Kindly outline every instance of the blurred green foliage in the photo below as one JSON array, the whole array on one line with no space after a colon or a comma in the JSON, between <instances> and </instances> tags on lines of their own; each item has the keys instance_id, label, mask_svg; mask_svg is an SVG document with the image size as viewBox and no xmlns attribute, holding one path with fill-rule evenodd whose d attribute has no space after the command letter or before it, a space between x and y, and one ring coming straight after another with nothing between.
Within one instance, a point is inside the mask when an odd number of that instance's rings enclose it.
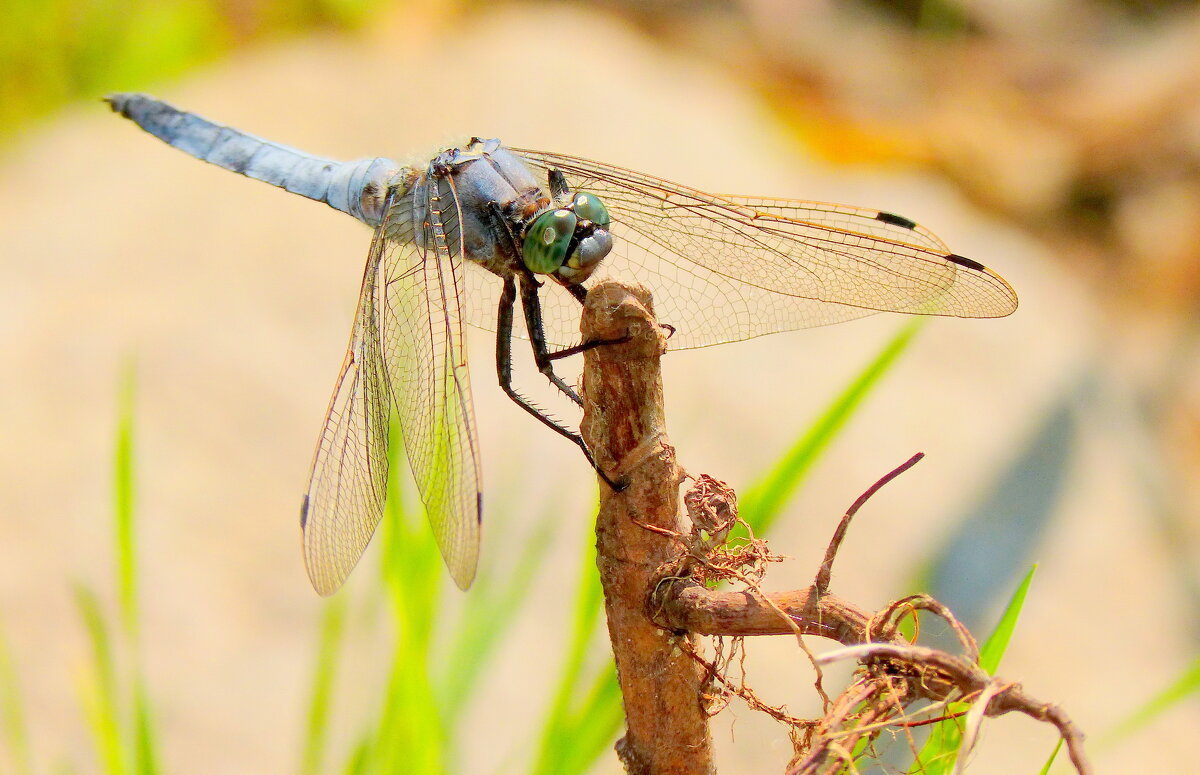
<instances>
[{"instance_id":1,"label":"blurred green foliage","mask_svg":"<svg viewBox=\"0 0 1200 775\"><path fill-rule=\"evenodd\" d=\"M466 711L486 680L486 673L541 573L560 514L550 506L533 527L510 539L521 549L508 556L507 567L481 566L479 581L457 615L446 615L440 600L447 576L414 494L401 486L406 476L392 476L379 545L383 584L360 584L328 601L320 626L303 735L297 747L300 772L419 773L434 775L461 770L459 756L467 747ZM86 584L76 584L76 600L92 652L78 680L81 704L91 735L98 771L112 775L152 775L160 771L156 718L142 674L138 601L136 449L133 366L125 370L119 397L113 460L113 550L116 560L111 595L102 595ZM557 682L546 700L543 727L523 771L584 774L606 756L623 723L621 699L603 626L603 603L590 536L581 554L573 612L563 618L568 631ZM794 495L807 471L912 339L919 327L907 324L845 388L754 490L773 517ZM338 694L338 666L345 659L342 648L358 620L378 621L381 614L393 634L381 700L346 750L330 751ZM15 667L0 633L0 736L12 751L11 772L40 771L31 755ZM993 673L1012 632L1033 571L1029 572L982 651L981 665ZM929 771L951 766L961 738L958 719L940 724L921 757ZM1194 664L1180 681L1141 710L1131 725L1141 726L1196 690L1198 671ZM389 459L395 468L403 458L401 440L393 435ZM759 511L759 527L765 530L771 521ZM352 615L360 606L367 617Z\"/></svg>"},{"instance_id":2,"label":"blurred green foliage","mask_svg":"<svg viewBox=\"0 0 1200 775\"><path fill-rule=\"evenodd\" d=\"M1185 666L1172 682L1134 710L1114 728L1102 736L1100 746L1105 750L1128 739L1132 735L1148 726L1177 705L1189 699L1193 700L1200 695L1200 655Z\"/></svg>"},{"instance_id":3,"label":"blurred green foliage","mask_svg":"<svg viewBox=\"0 0 1200 775\"><path fill-rule=\"evenodd\" d=\"M352 30L362 27L384 0L39 0L5 0L0 33L0 140L8 140L18 129L74 100L98 98L111 91L136 90L161 81L178 77L192 67L212 61L242 45L314 29Z\"/></svg>"},{"instance_id":4,"label":"blurred green foliage","mask_svg":"<svg viewBox=\"0 0 1200 775\"><path fill-rule=\"evenodd\" d=\"M115 615L111 614L93 585L82 582L75 583L75 602L88 637L91 655L77 682L85 718L91 735L100 772L110 775L154 775L160 771L155 718L142 668L136 540L135 367L129 360L122 371L114 444L112 489L113 545L115 559L113 586L117 602Z\"/></svg>"},{"instance_id":5,"label":"blurred green foliage","mask_svg":"<svg viewBox=\"0 0 1200 775\"><path fill-rule=\"evenodd\" d=\"M757 534L765 535L797 492L814 464L854 415L861 404L873 391L926 324L927 319L917 317L905 323L899 331L827 407L767 474L746 490L740 498L740 515Z\"/></svg>"},{"instance_id":6,"label":"blurred green foliage","mask_svg":"<svg viewBox=\"0 0 1200 775\"><path fill-rule=\"evenodd\" d=\"M32 775L33 771L28 729L17 668L6 633L0 627L0 740L3 744L0 748L8 752L7 759L4 763L14 775Z\"/></svg>"}]
</instances>

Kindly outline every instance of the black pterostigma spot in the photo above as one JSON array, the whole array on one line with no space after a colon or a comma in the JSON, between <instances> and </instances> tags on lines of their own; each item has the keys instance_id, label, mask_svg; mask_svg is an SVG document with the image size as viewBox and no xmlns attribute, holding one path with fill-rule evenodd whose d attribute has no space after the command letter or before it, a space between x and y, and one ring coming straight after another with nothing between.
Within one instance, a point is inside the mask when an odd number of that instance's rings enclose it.
<instances>
[{"instance_id":1,"label":"black pterostigma spot","mask_svg":"<svg viewBox=\"0 0 1200 775\"><path fill-rule=\"evenodd\" d=\"M914 221L890 212L880 211L876 216L876 220L910 230L915 229L917 225Z\"/></svg>"},{"instance_id":2,"label":"black pterostigma spot","mask_svg":"<svg viewBox=\"0 0 1200 775\"><path fill-rule=\"evenodd\" d=\"M946 260L973 270L982 272L986 270L985 266L976 261L957 254L949 254L945 256Z\"/></svg>"}]
</instances>

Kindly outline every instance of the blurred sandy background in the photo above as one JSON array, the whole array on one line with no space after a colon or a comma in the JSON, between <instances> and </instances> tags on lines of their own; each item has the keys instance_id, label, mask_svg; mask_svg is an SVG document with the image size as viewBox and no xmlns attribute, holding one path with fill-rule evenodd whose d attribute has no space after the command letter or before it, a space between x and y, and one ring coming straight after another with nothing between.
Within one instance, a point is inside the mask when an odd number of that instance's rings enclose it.
<instances>
[{"instance_id":1,"label":"blurred sandy background","mask_svg":"<svg viewBox=\"0 0 1200 775\"><path fill-rule=\"evenodd\" d=\"M897 10L821 3L663 6L495 4L382 8L364 30L262 38L176 80L103 83L100 90L142 89L213 119L327 157L411 156L473 134L605 160L712 190L845 202L903 213L1005 276L1022 297L1018 314L1001 321L935 321L837 442L772 535L773 547L796 558L773 572L777 589L807 584L838 516L869 483L919 449L929 458L874 499L861 515L836 568L836 592L871 607L903 593L910 578L1060 410L1070 418L1068 439L1056 438L1065 485L1026 545L1041 568L1001 673L1065 707L1087 733L1104 732L1179 674L1196 655L1197 281L1200 234L1200 18L1183 5L1128 13L1115 5L1032 1L943 6L961 33L916 33ZM0 154L0 612L19 670L40 769L94 772L74 690L86 645L71 599L71 581L108 577L110 454L122 360L135 357L145 660L164 738L164 772L280 773L295 769L320 602L304 578L295 516L319 422L342 354L370 234L337 212L195 161L147 136L94 100L78 100L11 135ZM475 393L489 502L484 555L506 550L505 530L556 503L563 523L548 572L471 713L462 771L493 771L494 761L524 761L557 662L575 564L589 526L593 479L576 450L530 421L494 387L489 334L475 332ZM771 464L903 321L882 317L670 356L664 361L671 437L685 466L743 488ZM1200 725L1194 699L1119 746L1094 754L1101 772L1169 771ZM783 731L736 705L714 722L723 772L780 771L791 753ZM1013 716L990 723L972 773L1036 772L1054 743L1050 728ZM789 639L751 643L751 674L767 700L812 713L810 678ZM370 658L386 649L387 634L366 630L355 640L337 723L353 731L379 686ZM348 587L379 583L360 568ZM620 771L612 756L597 771Z\"/></svg>"}]
</instances>

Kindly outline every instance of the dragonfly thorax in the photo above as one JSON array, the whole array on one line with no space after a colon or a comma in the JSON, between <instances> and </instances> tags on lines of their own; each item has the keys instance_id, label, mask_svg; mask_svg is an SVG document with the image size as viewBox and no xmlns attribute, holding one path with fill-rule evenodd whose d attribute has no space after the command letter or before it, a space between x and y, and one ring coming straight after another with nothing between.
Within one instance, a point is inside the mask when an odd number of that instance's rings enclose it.
<instances>
[{"instance_id":1,"label":"dragonfly thorax","mask_svg":"<svg viewBox=\"0 0 1200 775\"><path fill-rule=\"evenodd\" d=\"M414 222L426 224L426 232L435 221L441 222L442 233L460 233L465 257L502 276L521 270L550 276L569 286L585 281L611 249L610 216L602 201L591 193L571 191L563 175L552 169L540 181L525 160L502 146L499 141L474 138L464 146L443 151L433 161L411 190ZM444 187L442 182L454 179L453 188ZM446 250L453 254L456 246L447 243Z\"/></svg>"}]
</instances>

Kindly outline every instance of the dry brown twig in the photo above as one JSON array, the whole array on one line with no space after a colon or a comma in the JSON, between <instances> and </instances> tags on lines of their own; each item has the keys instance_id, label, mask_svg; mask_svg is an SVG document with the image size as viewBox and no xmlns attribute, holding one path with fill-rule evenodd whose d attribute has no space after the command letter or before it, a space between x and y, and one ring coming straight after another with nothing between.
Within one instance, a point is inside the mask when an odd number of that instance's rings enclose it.
<instances>
[{"instance_id":1,"label":"dry brown twig","mask_svg":"<svg viewBox=\"0 0 1200 775\"><path fill-rule=\"evenodd\" d=\"M854 515L873 493L921 459L919 454L874 484L849 509L836 530L812 585L802 590L767 593L760 587L768 566L779 559L752 533L732 543L726 536L738 520L734 491L710 476L697 477L684 499L691 524L680 518L679 486L688 476L680 469L666 435L659 361L666 337L654 318L649 294L644 288L606 281L588 292L583 319L584 341L629 339L585 352L583 383L584 415L581 430L600 467L628 485L619 493L602 485L597 525L597 557L613 649L626 713L627 732L617 745L619 757L631 775L709 775L715 772L708 718L733 696L787 725L797 752L788 773L835 773L852 764L851 752L889 728L904 735L946 713L949 702L975 703L967 713L964 743L973 743L983 719L1015 711L1054 725L1066 742L1072 762L1082 775L1092 772L1082 746L1083 736L1059 707L1030 698L1019 684L990 676L978 666L978 649L972 636L943 605L925 595L903 598L873 615L829 592L833 561ZM792 634L815 668L824 711L821 719L802 720L762 701L746 683L741 639L749 635ZM962 643L963 657L911 644L900 633L899 622L921 609L946 621ZM861 663L850 685L834 699L822 688L821 667L848 658ZM847 647L814 657L803 638L814 634ZM700 636L716 636L716 656L704 658ZM710 588L718 580L741 585L734 591ZM741 678L730 677L736 661Z\"/></svg>"}]
</instances>

